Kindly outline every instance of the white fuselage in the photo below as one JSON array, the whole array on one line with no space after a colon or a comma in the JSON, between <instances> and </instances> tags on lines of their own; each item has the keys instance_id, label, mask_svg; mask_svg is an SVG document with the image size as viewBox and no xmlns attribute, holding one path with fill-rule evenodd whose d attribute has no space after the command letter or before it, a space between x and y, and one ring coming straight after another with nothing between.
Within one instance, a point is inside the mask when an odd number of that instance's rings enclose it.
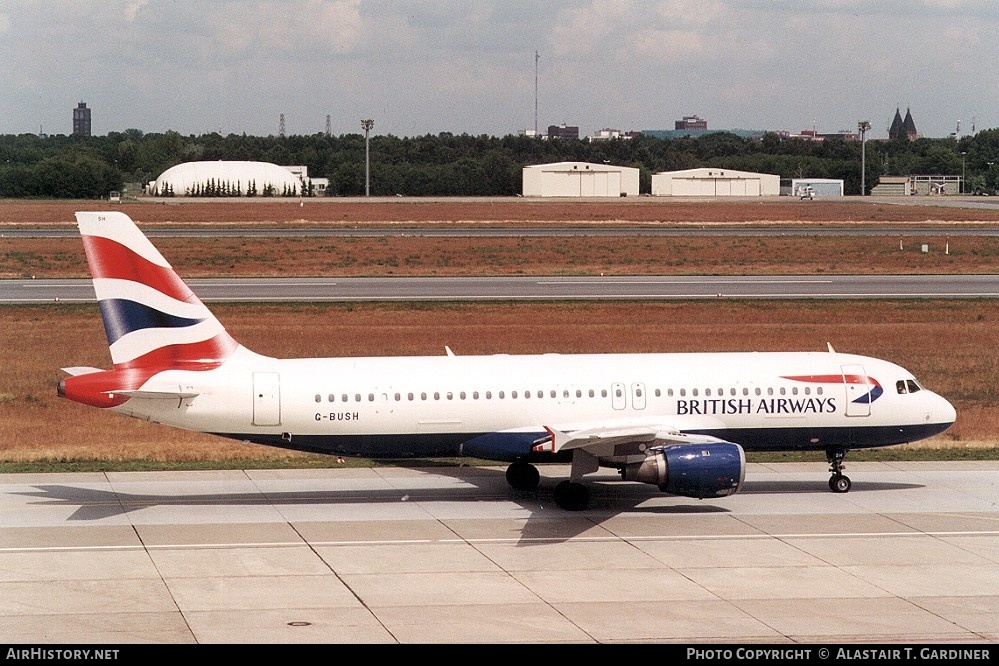
<instances>
[{"instance_id":1,"label":"white fuselage","mask_svg":"<svg viewBox=\"0 0 999 666\"><path fill-rule=\"evenodd\" d=\"M205 371L165 370L149 379L143 389L197 393L193 398L174 400L133 398L113 410L174 426L290 448L376 457L467 455L502 460L525 458L546 426L568 431L611 425L646 426L706 434L740 443L746 450L845 449L896 444L938 434L954 421L955 411L945 399L919 386L909 372L894 364L873 358L826 352L486 356L382 357L278 360L241 349L218 368Z\"/></svg>"}]
</instances>

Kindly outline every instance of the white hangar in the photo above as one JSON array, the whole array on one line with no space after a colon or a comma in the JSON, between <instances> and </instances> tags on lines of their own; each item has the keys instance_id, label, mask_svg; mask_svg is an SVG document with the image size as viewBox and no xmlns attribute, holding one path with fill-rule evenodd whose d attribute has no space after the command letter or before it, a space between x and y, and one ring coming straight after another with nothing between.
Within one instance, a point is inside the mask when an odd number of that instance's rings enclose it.
<instances>
[{"instance_id":1,"label":"white hangar","mask_svg":"<svg viewBox=\"0 0 999 666\"><path fill-rule=\"evenodd\" d=\"M523 196L530 197L606 197L639 196L639 168L580 162L561 162L540 165L530 165L523 168Z\"/></svg>"},{"instance_id":2,"label":"white hangar","mask_svg":"<svg viewBox=\"0 0 999 666\"><path fill-rule=\"evenodd\" d=\"M657 173L651 176L651 195L656 196L700 196L704 197L723 196L778 196L780 192L780 176L776 175L739 171L730 169L709 167Z\"/></svg>"},{"instance_id":3,"label":"white hangar","mask_svg":"<svg viewBox=\"0 0 999 666\"><path fill-rule=\"evenodd\" d=\"M296 195L301 191L302 177L288 168L265 162L249 161L197 161L178 164L164 171L149 187L150 193L163 195L168 189L173 196L202 196L208 187L233 191L238 188L240 195L265 196L268 190L271 196Z\"/></svg>"}]
</instances>

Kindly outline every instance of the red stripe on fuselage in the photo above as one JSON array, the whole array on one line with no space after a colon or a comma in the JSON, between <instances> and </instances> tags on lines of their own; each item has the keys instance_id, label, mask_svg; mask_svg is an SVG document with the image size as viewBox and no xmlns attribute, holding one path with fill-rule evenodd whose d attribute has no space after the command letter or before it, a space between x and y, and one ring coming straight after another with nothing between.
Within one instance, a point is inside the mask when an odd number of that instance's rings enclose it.
<instances>
[{"instance_id":1,"label":"red stripe on fuselage","mask_svg":"<svg viewBox=\"0 0 999 666\"><path fill-rule=\"evenodd\" d=\"M783 379L814 383L829 383L858 384L880 386L880 384L872 377L864 375L849 375L835 374L833 375L817 375L795 376L782 376Z\"/></svg>"},{"instance_id":2,"label":"red stripe on fuselage","mask_svg":"<svg viewBox=\"0 0 999 666\"><path fill-rule=\"evenodd\" d=\"M180 301L194 302L197 298L172 268L160 266L147 260L119 242L99 236L84 235L82 239L85 247L89 265L93 278L103 278L129 280L146 285Z\"/></svg>"}]
</instances>

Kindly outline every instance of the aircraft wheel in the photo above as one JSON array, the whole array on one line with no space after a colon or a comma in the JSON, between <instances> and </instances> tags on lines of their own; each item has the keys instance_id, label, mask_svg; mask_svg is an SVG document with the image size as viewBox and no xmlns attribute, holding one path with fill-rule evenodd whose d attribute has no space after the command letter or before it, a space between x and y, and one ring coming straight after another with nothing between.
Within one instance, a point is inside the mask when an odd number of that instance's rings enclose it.
<instances>
[{"instance_id":1,"label":"aircraft wheel","mask_svg":"<svg viewBox=\"0 0 999 666\"><path fill-rule=\"evenodd\" d=\"M540 475L536 467L526 462L515 462L510 465L506 472L506 480L511 487L518 490L533 490L537 489L540 479Z\"/></svg>"},{"instance_id":2,"label":"aircraft wheel","mask_svg":"<svg viewBox=\"0 0 999 666\"><path fill-rule=\"evenodd\" d=\"M851 489L852 483L848 476L842 475L833 475L829 481L829 486L832 491L839 493L846 493Z\"/></svg>"},{"instance_id":3,"label":"aircraft wheel","mask_svg":"<svg viewBox=\"0 0 999 666\"><path fill-rule=\"evenodd\" d=\"M562 481L556 487L554 491L554 499L556 503L560 508L571 511L583 510L587 508L589 501L589 490L585 485L569 481Z\"/></svg>"}]
</instances>

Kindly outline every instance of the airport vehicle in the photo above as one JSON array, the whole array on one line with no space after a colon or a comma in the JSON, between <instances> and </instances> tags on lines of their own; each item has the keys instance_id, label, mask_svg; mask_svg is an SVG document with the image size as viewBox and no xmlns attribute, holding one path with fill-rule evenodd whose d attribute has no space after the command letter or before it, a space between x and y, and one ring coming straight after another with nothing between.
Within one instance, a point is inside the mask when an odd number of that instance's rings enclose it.
<instances>
[{"instance_id":1,"label":"airport vehicle","mask_svg":"<svg viewBox=\"0 0 999 666\"><path fill-rule=\"evenodd\" d=\"M843 459L850 449L894 445L936 435L952 425L956 412L947 400L922 386L910 372L885 360L834 352L692 353L456 356L448 350L440 356L280 359L257 354L237 343L127 215L119 212L82 212L76 214L108 340L113 368L69 367L57 390L66 399L149 421L272 446L337 455L376 458L422 458L467 456L510 463L505 478L514 489L530 490L539 487L538 461L571 461L570 476L554 489L555 502L572 511L587 507L590 493L581 478L603 466L618 469L622 480L654 484L667 493L698 498L724 497L740 491L746 474L745 451L824 450L830 465L830 489L846 493L852 484L843 473Z\"/></svg>"}]
</instances>

